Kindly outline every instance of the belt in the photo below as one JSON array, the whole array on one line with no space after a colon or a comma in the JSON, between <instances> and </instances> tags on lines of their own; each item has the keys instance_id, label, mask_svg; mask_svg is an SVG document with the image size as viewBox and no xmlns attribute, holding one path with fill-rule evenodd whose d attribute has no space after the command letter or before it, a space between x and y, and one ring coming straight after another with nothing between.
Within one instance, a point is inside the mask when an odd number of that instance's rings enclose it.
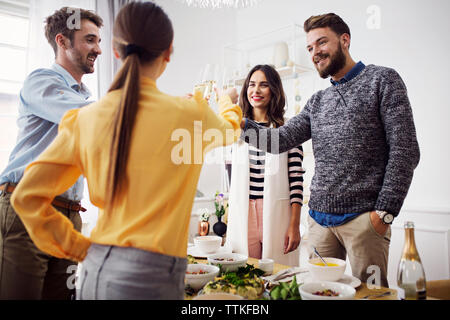
<instances>
[{"instance_id":1,"label":"belt","mask_svg":"<svg viewBox=\"0 0 450 320\"><path fill-rule=\"evenodd\" d=\"M84 212L88 210L82 207L80 202L68 200L60 197L56 197L52 202L52 205L55 206L62 208L67 209L74 211L80 211ZM9 183L5 183L7 184L0 185L0 191L4 191L6 193L12 193L14 190L16 186Z\"/></svg>"}]
</instances>

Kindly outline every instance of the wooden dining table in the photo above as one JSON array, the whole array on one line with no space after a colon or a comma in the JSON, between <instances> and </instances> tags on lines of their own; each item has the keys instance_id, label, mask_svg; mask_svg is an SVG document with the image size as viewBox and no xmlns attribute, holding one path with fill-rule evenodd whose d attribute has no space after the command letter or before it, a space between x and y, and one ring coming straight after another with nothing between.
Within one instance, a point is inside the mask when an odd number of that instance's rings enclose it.
<instances>
[{"instance_id":1,"label":"wooden dining table","mask_svg":"<svg viewBox=\"0 0 450 320\"><path fill-rule=\"evenodd\" d=\"M384 287L374 288L370 289L365 283L361 283L360 287L354 288L356 289L355 300L362 299L368 296L368 300L398 300L397 292L396 290ZM274 263L273 274L275 274L285 269L292 268L290 266ZM247 263L254 266L254 267L258 267L258 260L254 258L248 258ZM195 260L199 263L208 263L207 259L197 259ZM380 297L376 297L376 296L384 293L389 292L392 294Z\"/></svg>"}]
</instances>

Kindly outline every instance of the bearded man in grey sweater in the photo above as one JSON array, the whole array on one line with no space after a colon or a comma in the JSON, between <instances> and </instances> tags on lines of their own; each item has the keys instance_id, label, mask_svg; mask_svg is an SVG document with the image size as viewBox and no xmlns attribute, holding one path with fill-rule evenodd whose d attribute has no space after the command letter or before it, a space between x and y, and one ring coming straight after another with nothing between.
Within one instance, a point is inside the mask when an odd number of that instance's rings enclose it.
<instances>
[{"instance_id":1,"label":"bearded man in grey sweater","mask_svg":"<svg viewBox=\"0 0 450 320\"><path fill-rule=\"evenodd\" d=\"M314 94L308 101L302 111L278 129L265 129L250 119L244 119L242 138L262 150L272 153L282 153L311 139L315 161L315 171L310 190L308 225L308 242L311 250L315 246L322 256L344 259L348 255L353 275L363 281L371 281L370 285L380 285L388 287L387 268L392 221L399 213L410 186L414 170L418 164L420 155L412 112L405 85L398 73L390 68L372 65L365 66L362 62L356 63L349 54L350 31L346 23L337 15L331 13L311 17L304 22L304 29L307 35L307 49L321 78L331 77L331 86Z\"/></svg>"}]
</instances>

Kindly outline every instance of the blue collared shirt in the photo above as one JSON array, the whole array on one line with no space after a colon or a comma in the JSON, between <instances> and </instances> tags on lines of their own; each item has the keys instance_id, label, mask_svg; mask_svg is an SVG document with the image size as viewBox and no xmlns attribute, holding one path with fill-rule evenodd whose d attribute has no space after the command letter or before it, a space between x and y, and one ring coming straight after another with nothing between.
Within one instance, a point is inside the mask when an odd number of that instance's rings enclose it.
<instances>
[{"instance_id":1,"label":"blue collared shirt","mask_svg":"<svg viewBox=\"0 0 450 320\"><path fill-rule=\"evenodd\" d=\"M338 81L334 81L331 77L330 80L330 82L334 85L342 84L351 80L357 76L365 67L365 64L360 61L345 75L345 76Z\"/></svg>"},{"instance_id":2,"label":"blue collared shirt","mask_svg":"<svg viewBox=\"0 0 450 320\"><path fill-rule=\"evenodd\" d=\"M18 183L22 177L27 166L37 158L56 137L59 123L66 111L84 106L92 102L87 100L92 95L84 84L79 85L66 69L56 63L49 69L38 69L32 72L26 79L20 93L19 114L17 122L18 128L18 134L15 146L10 156L8 164L0 176L0 185L7 182ZM82 175L74 185L61 196L67 199L78 201L82 200L84 183Z\"/></svg>"},{"instance_id":3,"label":"blue collared shirt","mask_svg":"<svg viewBox=\"0 0 450 320\"><path fill-rule=\"evenodd\" d=\"M342 225L360 215L362 213L346 213L342 214L326 213L321 212L310 209L309 212L310 216L319 224L324 227L337 226ZM330 79L331 83L335 86L339 84L342 84L351 80L357 76L365 67L364 62L363 64L360 60L343 78L338 81L334 81L333 79Z\"/></svg>"}]
</instances>

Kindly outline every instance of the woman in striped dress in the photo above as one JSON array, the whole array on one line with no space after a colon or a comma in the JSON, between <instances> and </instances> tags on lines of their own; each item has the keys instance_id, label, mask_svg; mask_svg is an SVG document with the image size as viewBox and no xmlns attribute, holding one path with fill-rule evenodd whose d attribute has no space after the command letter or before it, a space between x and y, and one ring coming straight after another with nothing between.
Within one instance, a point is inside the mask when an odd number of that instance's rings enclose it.
<instances>
[{"instance_id":1,"label":"woman in striped dress","mask_svg":"<svg viewBox=\"0 0 450 320\"><path fill-rule=\"evenodd\" d=\"M241 137L241 141L234 144L232 150L232 172L229 205L227 243L233 251L242 253L254 258L271 258L280 263L291 265L299 265L299 252L298 248L301 239L299 227L300 223L300 213L303 202L303 177L304 171L302 167L303 155L302 145L280 155L267 154L244 142L248 137ZM284 125L285 97L280 76L274 68L268 65L257 65L249 73L244 83L240 96L240 103L244 116L268 127L278 127Z\"/></svg>"}]
</instances>

